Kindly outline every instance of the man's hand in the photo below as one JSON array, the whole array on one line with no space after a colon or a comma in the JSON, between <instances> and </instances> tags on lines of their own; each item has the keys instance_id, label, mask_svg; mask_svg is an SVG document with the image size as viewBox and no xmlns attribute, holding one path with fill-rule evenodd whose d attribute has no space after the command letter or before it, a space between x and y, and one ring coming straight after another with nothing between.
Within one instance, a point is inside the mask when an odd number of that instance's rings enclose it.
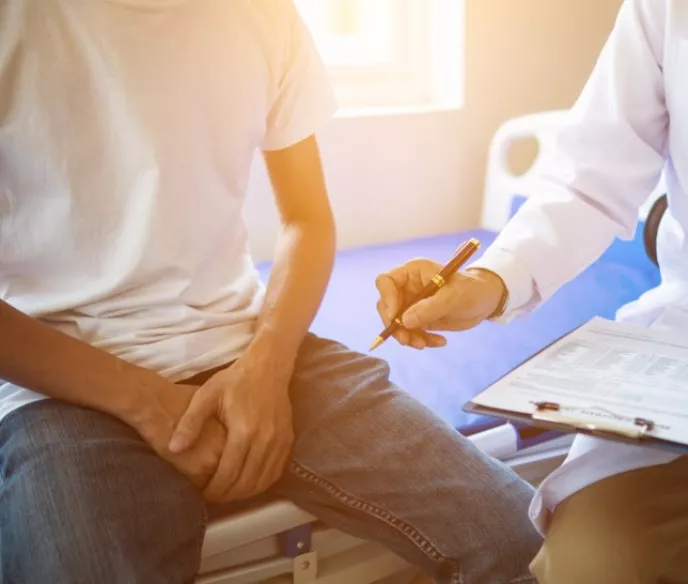
<instances>
[{"instance_id":1,"label":"man's hand","mask_svg":"<svg viewBox=\"0 0 688 584\"><path fill-rule=\"evenodd\" d=\"M288 387L297 353L323 297L333 263L335 244L335 230L316 139L312 136L279 150L265 151L264 157L280 216L281 228L274 262L251 347L228 369L216 375L200 388L178 425L170 449L180 454L193 444L206 420L216 415L227 429L227 439L217 472L203 493L208 500L220 502L247 498L265 491L280 478L291 451L293 440L292 415Z\"/></svg>"},{"instance_id":2,"label":"man's hand","mask_svg":"<svg viewBox=\"0 0 688 584\"><path fill-rule=\"evenodd\" d=\"M161 458L165 459L201 490L205 489L217 469L226 441L226 432L224 426L214 417L209 418L203 425L193 446L181 453L172 453L168 447L176 425L188 408L198 388L193 386L165 383L155 394L157 416L135 427Z\"/></svg>"},{"instance_id":3,"label":"man's hand","mask_svg":"<svg viewBox=\"0 0 688 584\"><path fill-rule=\"evenodd\" d=\"M505 290L501 279L493 273L483 270L469 268L466 272L457 274L449 280L446 285L431 297L418 303L407 310L402 317L403 327L398 329L394 336L399 343L419 349L443 346L447 343L444 337L429 331L458 331L472 328L492 315L498 307ZM417 294L441 270L441 265L426 259L417 259L378 277L376 283L380 296L377 308L385 326L389 325L403 304Z\"/></svg>"},{"instance_id":4,"label":"man's hand","mask_svg":"<svg viewBox=\"0 0 688 584\"><path fill-rule=\"evenodd\" d=\"M218 373L195 393L187 410L179 422L170 445L171 452L178 454L195 451L198 440L203 440L203 430L208 420L219 419L225 427L227 434L217 470L204 491L205 499L218 503L244 499L264 492L280 478L289 457L293 440L292 414L288 391L288 376L280 375L262 359L249 350L230 367Z\"/></svg>"}]
</instances>

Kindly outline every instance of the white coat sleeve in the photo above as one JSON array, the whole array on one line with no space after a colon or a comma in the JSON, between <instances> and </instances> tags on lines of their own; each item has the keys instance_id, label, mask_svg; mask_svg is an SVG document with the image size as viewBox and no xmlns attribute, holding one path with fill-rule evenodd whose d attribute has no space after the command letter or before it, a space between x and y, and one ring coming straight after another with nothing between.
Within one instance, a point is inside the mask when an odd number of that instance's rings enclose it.
<instances>
[{"instance_id":1,"label":"white coat sleeve","mask_svg":"<svg viewBox=\"0 0 688 584\"><path fill-rule=\"evenodd\" d=\"M570 113L569 121L557 138L557 146L544 175L539 178L539 187L498 236L494 243L474 265L491 269L502 277L509 291L509 299L505 313L499 320L505 322L532 309L548 298L561 286L576 276L601 255L616 237L627 239L634 233L639 211L659 180L664 164L668 130L668 115L665 104L662 61L665 32L666 2L662 0L625 0L613 30L585 87Z\"/></svg>"}]
</instances>

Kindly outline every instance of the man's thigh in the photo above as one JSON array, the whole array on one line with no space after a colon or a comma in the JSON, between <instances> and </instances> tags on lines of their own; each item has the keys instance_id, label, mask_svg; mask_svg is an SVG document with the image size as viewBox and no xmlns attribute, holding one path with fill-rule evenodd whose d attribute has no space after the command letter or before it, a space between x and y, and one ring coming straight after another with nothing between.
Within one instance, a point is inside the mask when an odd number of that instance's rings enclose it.
<instances>
[{"instance_id":1,"label":"man's thigh","mask_svg":"<svg viewBox=\"0 0 688 584\"><path fill-rule=\"evenodd\" d=\"M331 524L384 544L444 582L509 582L527 574L527 567L540 543L526 515L532 493L531 488L505 467L484 455L462 436L403 391L390 384L388 367L385 362L352 352L337 343L308 336L299 355L291 389L296 437L293 460L278 490Z\"/></svg>"},{"instance_id":2,"label":"man's thigh","mask_svg":"<svg viewBox=\"0 0 688 584\"><path fill-rule=\"evenodd\" d=\"M532 567L540 584L655 584L688 584L688 457L683 457L671 463L640 469L614 476L589 486L568 498L557 507L549 526L545 542Z\"/></svg>"},{"instance_id":3,"label":"man's thigh","mask_svg":"<svg viewBox=\"0 0 688 584\"><path fill-rule=\"evenodd\" d=\"M151 450L132 429L108 415L51 400L46 400L15 411L0 423L0 565L3 584L88 583L188 583L193 581L198 566L204 529L204 506L201 496L191 484Z\"/></svg>"}]
</instances>

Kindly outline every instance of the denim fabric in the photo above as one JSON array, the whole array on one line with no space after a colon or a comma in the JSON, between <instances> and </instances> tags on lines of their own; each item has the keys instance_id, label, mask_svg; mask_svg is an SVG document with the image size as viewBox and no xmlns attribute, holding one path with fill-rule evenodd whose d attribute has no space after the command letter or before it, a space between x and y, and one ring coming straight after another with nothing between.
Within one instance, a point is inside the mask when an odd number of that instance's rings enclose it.
<instances>
[{"instance_id":1,"label":"denim fabric","mask_svg":"<svg viewBox=\"0 0 688 584\"><path fill-rule=\"evenodd\" d=\"M168 584L193 582L199 560L205 520L203 500L191 483L155 454L132 429L109 415L49 400L31 404L9 414L0 425L0 472L3 476L0 491L0 555L2 584L86 584L133 583Z\"/></svg>"},{"instance_id":2,"label":"denim fabric","mask_svg":"<svg viewBox=\"0 0 688 584\"><path fill-rule=\"evenodd\" d=\"M444 584L500 584L533 581L527 567L542 543L526 516L532 489L506 468L478 451L470 442L389 381L386 363L351 351L334 342L309 335L301 348L291 388L296 438L292 459L282 480L269 495L288 498L334 527L383 544ZM192 582L198 566L207 510L198 492L169 465L157 457L133 430L110 416L49 399L17 410L0 423L0 545L3 584L76 584L109 583L184 584Z\"/></svg>"}]
</instances>

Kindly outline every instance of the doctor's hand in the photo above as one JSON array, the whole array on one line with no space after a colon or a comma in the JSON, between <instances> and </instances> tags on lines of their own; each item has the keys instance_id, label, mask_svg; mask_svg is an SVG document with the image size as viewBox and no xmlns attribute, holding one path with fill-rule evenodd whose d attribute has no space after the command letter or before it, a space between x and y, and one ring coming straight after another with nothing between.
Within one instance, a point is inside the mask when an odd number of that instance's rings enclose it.
<instances>
[{"instance_id":1,"label":"doctor's hand","mask_svg":"<svg viewBox=\"0 0 688 584\"><path fill-rule=\"evenodd\" d=\"M494 274L484 270L468 268L465 272L458 273L448 280L444 287L429 298L421 301L408 309L402 317L403 327L399 327L393 337L401 344L419 349L445 346L446 339L432 331L458 331L470 329L493 315L498 308L505 290L502 280ZM413 298L438 272L442 266L434 261L418 258L377 277L376 283L380 296L377 307L384 325L388 326L403 304Z\"/></svg>"},{"instance_id":2,"label":"doctor's hand","mask_svg":"<svg viewBox=\"0 0 688 584\"><path fill-rule=\"evenodd\" d=\"M168 448L172 453L179 454L193 448L208 423L219 419L226 431L226 438L216 470L202 493L208 502L221 503L246 499L265 492L281 477L291 452L293 440L292 412L288 389L289 379L277 373L262 354L247 350L233 365L215 375L196 391L185 413L181 417Z\"/></svg>"}]
</instances>

